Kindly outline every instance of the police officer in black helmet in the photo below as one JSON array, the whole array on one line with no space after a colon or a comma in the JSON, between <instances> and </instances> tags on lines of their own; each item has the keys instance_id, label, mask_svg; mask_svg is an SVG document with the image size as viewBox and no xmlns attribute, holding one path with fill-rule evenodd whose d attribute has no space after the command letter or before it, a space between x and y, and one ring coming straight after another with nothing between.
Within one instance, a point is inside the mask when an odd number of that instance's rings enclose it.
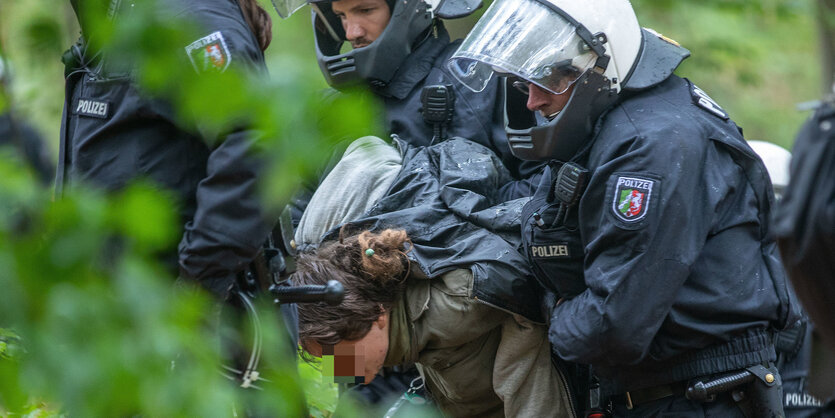
<instances>
[{"instance_id":1,"label":"police officer in black helmet","mask_svg":"<svg viewBox=\"0 0 835 418\"><path fill-rule=\"evenodd\" d=\"M552 306L549 338L555 355L569 361L590 365L595 377L589 380L588 411L617 416L783 416L771 333L799 319L770 231L769 218L774 198L766 170L725 111L692 82L672 74L689 52L669 39L640 27L628 0L496 0L454 55L449 66L463 82L478 90L497 72L506 75L508 131L513 152L522 158L551 161L536 194L523 213L523 240L539 283L557 295ZM537 126L533 112L539 112L550 121Z\"/></svg>"},{"instance_id":2,"label":"police officer in black helmet","mask_svg":"<svg viewBox=\"0 0 835 418\"><path fill-rule=\"evenodd\" d=\"M493 82L477 94L456 82L444 64L460 44L460 40L452 42L440 18L450 19L464 17L481 7L481 0L325 0L317 1L301 0L291 1L274 0L279 15L286 16L305 4L310 4L318 61L323 74L330 85L338 90L359 86L368 86L384 103L387 131L413 146L424 146L451 137L463 137L490 148L498 155L514 177L522 181L507 187L504 194L507 200L531 194L536 181L526 180L542 171L542 163L522 161L512 155L507 144L497 83ZM343 52L346 43L351 45L351 50Z\"/></svg>"}]
</instances>

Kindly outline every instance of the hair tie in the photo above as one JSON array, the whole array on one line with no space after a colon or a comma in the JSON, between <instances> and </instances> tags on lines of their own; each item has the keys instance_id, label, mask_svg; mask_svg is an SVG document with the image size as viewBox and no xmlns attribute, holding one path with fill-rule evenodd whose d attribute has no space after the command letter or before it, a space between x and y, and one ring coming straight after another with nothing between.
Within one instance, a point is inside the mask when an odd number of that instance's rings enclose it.
<instances>
[{"instance_id":1,"label":"hair tie","mask_svg":"<svg viewBox=\"0 0 835 418\"><path fill-rule=\"evenodd\" d=\"M373 249L369 248L365 250L365 255L368 257L372 257L375 253L375 251Z\"/></svg>"}]
</instances>

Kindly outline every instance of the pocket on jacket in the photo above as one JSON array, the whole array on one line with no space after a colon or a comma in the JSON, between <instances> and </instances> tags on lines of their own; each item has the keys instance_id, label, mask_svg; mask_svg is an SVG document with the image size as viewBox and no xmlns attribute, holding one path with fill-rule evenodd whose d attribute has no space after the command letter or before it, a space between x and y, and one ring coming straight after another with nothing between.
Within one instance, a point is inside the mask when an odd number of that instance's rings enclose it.
<instances>
[{"instance_id":1,"label":"pocket on jacket","mask_svg":"<svg viewBox=\"0 0 835 418\"><path fill-rule=\"evenodd\" d=\"M584 264L584 250L578 230L573 230L562 227L550 229L545 229L534 227L531 236L531 241L527 249L529 259L534 267L535 275L542 286L555 292L562 298L571 298L583 292L586 288L584 280L583 268Z\"/></svg>"}]
</instances>

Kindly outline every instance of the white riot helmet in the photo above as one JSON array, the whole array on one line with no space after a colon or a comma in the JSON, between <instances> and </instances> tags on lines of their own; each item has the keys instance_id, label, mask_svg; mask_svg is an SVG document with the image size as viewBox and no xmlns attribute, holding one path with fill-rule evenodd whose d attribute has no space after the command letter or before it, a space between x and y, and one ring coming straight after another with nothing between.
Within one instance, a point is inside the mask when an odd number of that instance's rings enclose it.
<instances>
[{"instance_id":1,"label":"white riot helmet","mask_svg":"<svg viewBox=\"0 0 835 418\"><path fill-rule=\"evenodd\" d=\"M747 142L763 162L771 180L774 190L775 195L778 199L782 197L783 192L789 183L790 177L790 169L791 154L789 151L775 144L762 141L752 140Z\"/></svg>"},{"instance_id":2,"label":"white riot helmet","mask_svg":"<svg viewBox=\"0 0 835 418\"><path fill-rule=\"evenodd\" d=\"M449 69L460 81L475 91L482 90L494 74L520 79L534 84L554 94L564 94L571 86L575 86L570 99L562 112L545 125L537 126L535 115L525 108L526 95L506 87L512 83L505 81L506 119L511 150L518 158L532 160L569 160L587 140L598 117L616 102L621 92L646 89L667 79L689 52L655 33L640 28L629 0L496 0L479 21L450 60Z\"/></svg>"}]
</instances>

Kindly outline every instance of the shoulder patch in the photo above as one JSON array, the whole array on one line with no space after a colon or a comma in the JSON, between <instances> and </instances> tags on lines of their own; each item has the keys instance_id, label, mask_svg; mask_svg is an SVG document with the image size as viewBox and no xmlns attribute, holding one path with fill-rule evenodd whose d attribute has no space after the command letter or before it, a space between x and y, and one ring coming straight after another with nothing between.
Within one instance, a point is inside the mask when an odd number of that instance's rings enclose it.
<instances>
[{"instance_id":1,"label":"shoulder patch","mask_svg":"<svg viewBox=\"0 0 835 418\"><path fill-rule=\"evenodd\" d=\"M185 51L194 67L198 73L207 72L214 72L223 73L228 67L231 60L231 55L225 40L221 32L217 31L196 41L185 47Z\"/></svg>"},{"instance_id":2,"label":"shoulder patch","mask_svg":"<svg viewBox=\"0 0 835 418\"><path fill-rule=\"evenodd\" d=\"M73 113L77 115L105 119L109 117L109 113L110 107L108 102L90 99L80 98L75 103L73 107Z\"/></svg>"},{"instance_id":3,"label":"shoulder patch","mask_svg":"<svg viewBox=\"0 0 835 418\"><path fill-rule=\"evenodd\" d=\"M652 193L656 180L644 178L620 176L615 183L612 210L616 218L628 223L637 222L645 217L652 202Z\"/></svg>"},{"instance_id":4,"label":"shoulder patch","mask_svg":"<svg viewBox=\"0 0 835 418\"><path fill-rule=\"evenodd\" d=\"M701 89L694 84L692 84L691 95L695 104L712 114L726 121L729 120L728 113Z\"/></svg>"}]
</instances>

